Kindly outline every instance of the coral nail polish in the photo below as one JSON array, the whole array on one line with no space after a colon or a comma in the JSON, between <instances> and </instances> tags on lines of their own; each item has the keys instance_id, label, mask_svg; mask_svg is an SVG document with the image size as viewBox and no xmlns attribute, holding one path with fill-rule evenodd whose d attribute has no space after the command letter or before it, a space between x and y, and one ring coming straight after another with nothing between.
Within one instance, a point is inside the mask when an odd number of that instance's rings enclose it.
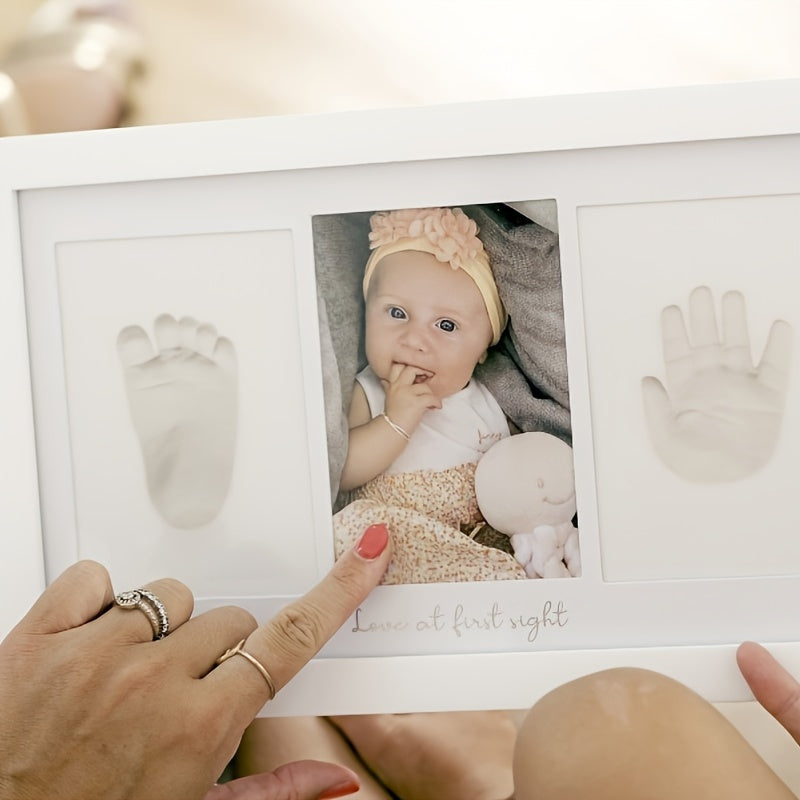
<instances>
[{"instance_id":1,"label":"coral nail polish","mask_svg":"<svg viewBox=\"0 0 800 800\"><path fill-rule=\"evenodd\" d=\"M369 526L362 535L355 548L357 554L367 560L372 560L378 557L385 549L388 543L389 537L387 526L383 523L377 523Z\"/></svg>"},{"instance_id":2,"label":"coral nail polish","mask_svg":"<svg viewBox=\"0 0 800 800\"><path fill-rule=\"evenodd\" d=\"M330 800L352 794L359 790L359 785L351 780L330 788L318 796L318 800Z\"/></svg>"}]
</instances>

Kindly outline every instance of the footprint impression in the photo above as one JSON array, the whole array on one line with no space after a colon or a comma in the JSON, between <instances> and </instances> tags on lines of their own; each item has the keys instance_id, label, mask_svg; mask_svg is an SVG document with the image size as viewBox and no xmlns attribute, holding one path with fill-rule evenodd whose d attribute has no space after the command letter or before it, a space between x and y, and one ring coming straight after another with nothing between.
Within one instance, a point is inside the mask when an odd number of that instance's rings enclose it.
<instances>
[{"instance_id":1,"label":"footprint impression","mask_svg":"<svg viewBox=\"0 0 800 800\"><path fill-rule=\"evenodd\" d=\"M237 415L237 369L235 349L231 341L218 335L214 327L185 316L178 320L165 313L154 321L155 347L143 328L129 325L120 331L117 341L132 421L143 455L148 491L153 504L165 521L176 528L191 529L210 522L218 515L225 501L231 480L236 443Z\"/></svg>"}]
</instances>

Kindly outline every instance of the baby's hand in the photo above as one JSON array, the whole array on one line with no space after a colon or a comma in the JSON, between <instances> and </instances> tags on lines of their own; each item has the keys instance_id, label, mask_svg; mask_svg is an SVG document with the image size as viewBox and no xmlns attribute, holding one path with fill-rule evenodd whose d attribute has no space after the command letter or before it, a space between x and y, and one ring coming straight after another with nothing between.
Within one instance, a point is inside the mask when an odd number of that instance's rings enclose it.
<instances>
[{"instance_id":1,"label":"baby's hand","mask_svg":"<svg viewBox=\"0 0 800 800\"><path fill-rule=\"evenodd\" d=\"M403 428L406 432L411 433L417 426L422 416L427 410L441 408L442 404L440 399L435 396L427 382L419 379L420 372L417 368L400 364L394 364L391 368L388 380L381 381L386 394L385 411L391 420Z\"/></svg>"}]
</instances>

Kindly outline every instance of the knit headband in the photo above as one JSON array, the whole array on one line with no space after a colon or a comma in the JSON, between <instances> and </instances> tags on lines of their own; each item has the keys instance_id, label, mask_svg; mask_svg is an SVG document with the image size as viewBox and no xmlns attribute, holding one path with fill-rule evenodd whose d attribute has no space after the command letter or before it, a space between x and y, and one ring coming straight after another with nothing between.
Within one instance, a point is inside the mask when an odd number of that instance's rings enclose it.
<instances>
[{"instance_id":1,"label":"knit headband","mask_svg":"<svg viewBox=\"0 0 800 800\"><path fill-rule=\"evenodd\" d=\"M370 219L370 247L373 251L366 264L363 282L363 292L366 299L370 281L380 260L393 253L410 250L433 254L439 262L450 264L453 269L462 269L475 283L483 299L489 318L493 334L492 345L497 343L507 322L507 316L499 296L487 255L479 238L477 224L459 208L424 208L377 212Z\"/></svg>"}]
</instances>

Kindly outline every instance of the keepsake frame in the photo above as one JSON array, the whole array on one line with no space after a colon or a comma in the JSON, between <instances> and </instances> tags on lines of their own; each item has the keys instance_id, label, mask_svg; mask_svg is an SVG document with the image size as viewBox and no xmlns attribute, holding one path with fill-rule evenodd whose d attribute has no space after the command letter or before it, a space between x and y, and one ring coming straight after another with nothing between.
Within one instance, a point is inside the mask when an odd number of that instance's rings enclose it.
<instances>
[{"instance_id":1,"label":"keepsake frame","mask_svg":"<svg viewBox=\"0 0 800 800\"><path fill-rule=\"evenodd\" d=\"M582 569L580 578L378 587L323 651L267 706L265 714L324 714L525 707L554 685L594 670L621 664L660 669L714 701L749 698L732 655L742 639L762 640L789 668L800 670L795 604L800 596L800 505L794 502L794 479L800 472L800 321L797 231L800 203L800 81L777 81L287 118L270 118L0 139L0 434L2 555L0 559L0 633L5 634L55 575L78 557L106 563L119 590L170 572L196 588L198 610L235 601L263 619L314 584L334 561L312 227L316 216L398 208L554 200L557 210ZM110 331L134 323L148 331L164 311L208 321L237 345L247 442L235 476L244 499L224 526L166 534L116 492L126 475L114 465L136 454L134 439L115 424L126 397ZM758 365L773 320L784 320L794 334L774 451L752 474L721 481L686 479L660 460L649 445L640 379L664 374L659 318L663 307L684 307L697 286L709 286L716 299L733 288L744 296L753 361ZM268 494L269 508L253 503L259 486L282 479L282 489ZM265 273L263 263L288 265Z\"/></svg>"}]
</instances>

